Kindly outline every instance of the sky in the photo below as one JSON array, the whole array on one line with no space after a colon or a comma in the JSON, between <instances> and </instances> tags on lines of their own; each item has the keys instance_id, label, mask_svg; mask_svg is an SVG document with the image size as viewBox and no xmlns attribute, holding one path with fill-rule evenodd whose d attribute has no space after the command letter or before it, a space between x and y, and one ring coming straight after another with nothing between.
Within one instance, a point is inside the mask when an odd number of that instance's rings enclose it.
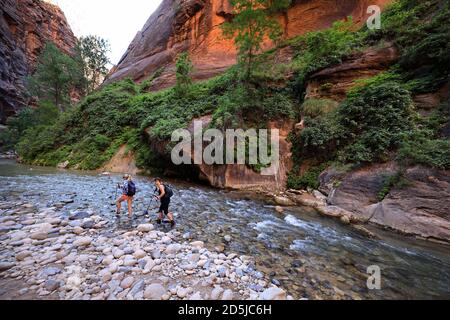
<instances>
[{"instance_id":1,"label":"sky","mask_svg":"<svg viewBox=\"0 0 450 320\"><path fill-rule=\"evenodd\" d=\"M112 65L117 64L138 31L140 31L149 17L158 7L162 0L57 0L46 0L46 1L57 5L63 10L70 25L73 31L77 37L92 35L97 35L108 40L111 46L111 51L109 55Z\"/></svg>"}]
</instances>

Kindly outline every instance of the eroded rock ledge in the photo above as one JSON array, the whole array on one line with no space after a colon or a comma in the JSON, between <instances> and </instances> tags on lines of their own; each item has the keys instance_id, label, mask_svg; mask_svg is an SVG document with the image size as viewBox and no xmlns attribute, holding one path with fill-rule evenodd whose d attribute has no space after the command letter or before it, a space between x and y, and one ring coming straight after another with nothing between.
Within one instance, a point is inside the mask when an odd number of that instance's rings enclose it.
<instances>
[{"instance_id":1,"label":"eroded rock ledge","mask_svg":"<svg viewBox=\"0 0 450 320\"><path fill-rule=\"evenodd\" d=\"M361 229L361 226L368 223L394 230L403 234L439 242L450 243L450 174L446 171L441 171L418 167L409 168L405 174L406 186L400 187L393 187L382 201L378 199L379 193L383 188L387 176L395 174L398 170L392 163L367 167L347 173L341 173L330 169L322 174L320 191L303 192L293 191L286 192L286 198L299 205L305 205L315 207L321 214L340 219L344 223L348 224L353 223L359 226L360 230L368 235L372 236L368 230Z\"/></svg>"}]
</instances>

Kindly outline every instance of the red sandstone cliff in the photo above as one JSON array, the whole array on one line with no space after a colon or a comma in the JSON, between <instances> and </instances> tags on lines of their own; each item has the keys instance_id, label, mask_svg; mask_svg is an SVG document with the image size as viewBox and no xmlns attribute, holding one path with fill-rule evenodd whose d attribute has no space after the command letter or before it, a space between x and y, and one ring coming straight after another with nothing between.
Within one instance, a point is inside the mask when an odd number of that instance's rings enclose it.
<instances>
[{"instance_id":1,"label":"red sandstone cliff","mask_svg":"<svg viewBox=\"0 0 450 320\"><path fill-rule=\"evenodd\" d=\"M162 4L149 19L142 30L137 35L107 81L110 82L128 77L141 82L163 66L165 72L155 81L152 89L156 90L173 85L175 80L174 73L174 61L178 53L188 50L195 66L195 72L193 76L195 80L207 79L222 72L232 65L236 63L236 51L232 40L224 40L220 26L231 16L232 10L227 0L163 0ZM368 6L376 4L383 7L391 0L294 0L292 5L285 15L280 18L287 39L307 32L326 28L331 26L334 21L352 16L356 24L361 25L366 21Z\"/></svg>"},{"instance_id":2,"label":"red sandstone cliff","mask_svg":"<svg viewBox=\"0 0 450 320\"><path fill-rule=\"evenodd\" d=\"M57 47L67 54L74 48L77 40L68 24L64 14L57 6L38 0L0 0L0 123L2 123L26 104L26 100L24 96L25 84L25 78L34 71L37 59L45 44L50 41L55 43Z\"/></svg>"}]
</instances>

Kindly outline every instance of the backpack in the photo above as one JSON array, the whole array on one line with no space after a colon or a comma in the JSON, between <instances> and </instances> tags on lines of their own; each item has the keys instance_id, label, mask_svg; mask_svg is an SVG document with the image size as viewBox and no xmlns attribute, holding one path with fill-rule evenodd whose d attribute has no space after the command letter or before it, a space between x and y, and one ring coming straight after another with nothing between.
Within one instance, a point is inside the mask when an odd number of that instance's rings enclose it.
<instances>
[{"instance_id":1,"label":"backpack","mask_svg":"<svg viewBox=\"0 0 450 320\"><path fill-rule=\"evenodd\" d=\"M136 193L136 187L134 182L133 181L129 181L128 184L128 189L127 196L133 197Z\"/></svg>"},{"instance_id":2,"label":"backpack","mask_svg":"<svg viewBox=\"0 0 450 320\"><path fill-rule=\"evenodd\" d=\"M166 185L164 185L166 196L169 198L173 197L174 193L172 187L169 185L164 184Z\"/></svg>"}]
</instances>

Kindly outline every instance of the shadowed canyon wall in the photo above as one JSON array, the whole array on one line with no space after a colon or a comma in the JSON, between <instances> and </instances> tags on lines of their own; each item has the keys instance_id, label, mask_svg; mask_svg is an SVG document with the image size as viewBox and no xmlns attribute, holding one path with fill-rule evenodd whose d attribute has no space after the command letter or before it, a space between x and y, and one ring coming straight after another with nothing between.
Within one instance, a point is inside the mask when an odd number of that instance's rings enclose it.
<instances>
[{"instance_id":1,"label":"shadowed canyon wall","mask_svg":"<svg viewBox=\"0 0 450 320\"><path fill-rule=\"evenodd\" d=\"M66 53L70 53L75 46L77 40L68 24L64 14L57 6L38 0L0 0L0 123L4 123L7 117L11 116L26 105L27 99L25 93L26 77L34 71L38 57L47 42L51 41L61 50Z\"/></svg>"}]
</instances>

